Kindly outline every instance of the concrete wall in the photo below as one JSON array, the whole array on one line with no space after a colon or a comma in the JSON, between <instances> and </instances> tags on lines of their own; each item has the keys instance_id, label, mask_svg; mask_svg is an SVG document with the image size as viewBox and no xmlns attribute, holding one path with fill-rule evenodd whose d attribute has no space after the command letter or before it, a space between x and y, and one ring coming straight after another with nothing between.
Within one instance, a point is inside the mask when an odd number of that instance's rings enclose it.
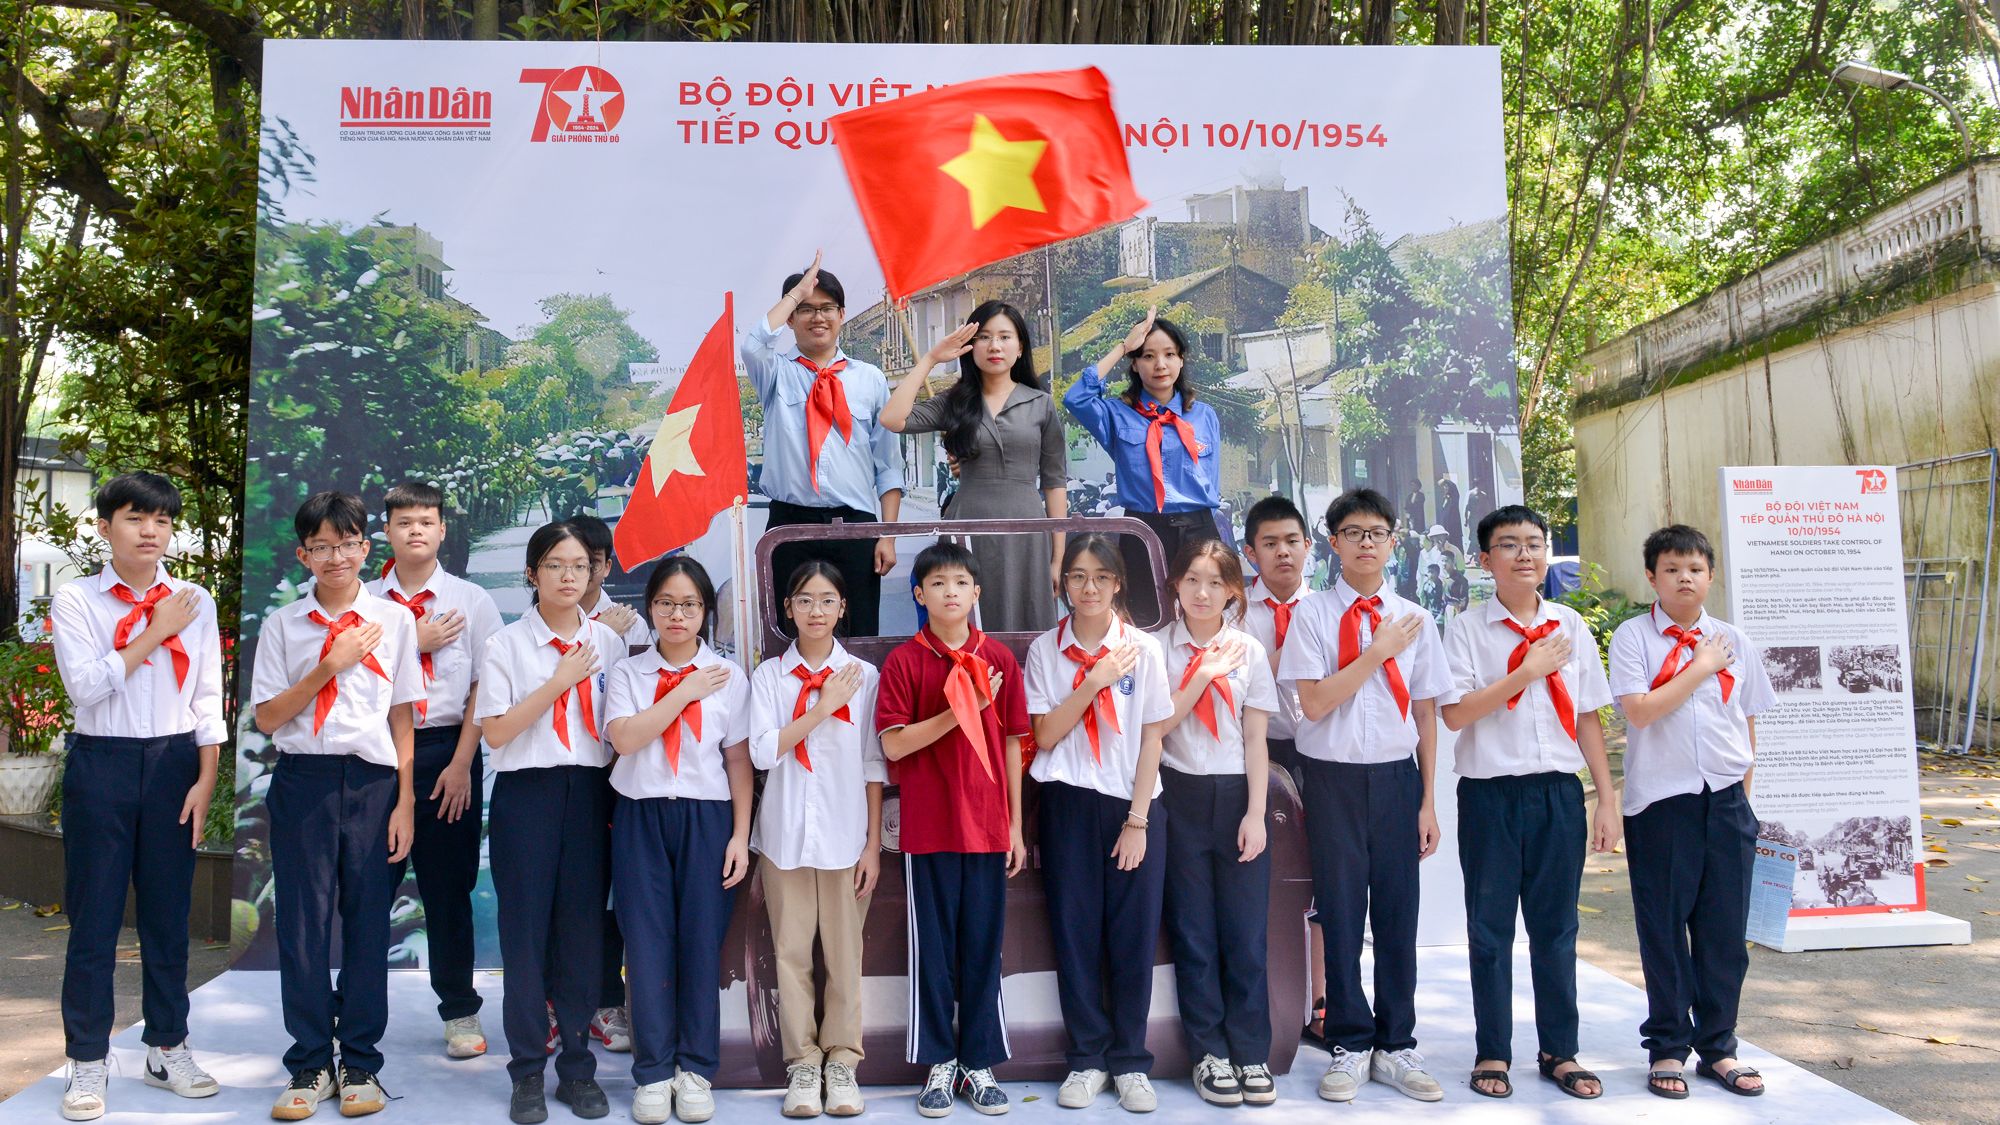
<instances>
[{"instance_id":1,"label":"concrete wall","mask_svg":"<svg viewBox=\"0 0 2000 1125\"><path fill-rule=\"evenodd\" d=\"M1858 326L1749 359L1631 403L1575 419L1581 556L1606 568L1608 585L1642 601L1648 597L1639 545L1650 530L1669 522L1689 523L1716 535L1720 526L1717 468L1728 465L1791 464L1901 464L1989 448L2000 442L2000 283L1986 282L1892 312ZM1929 554L1981 555L1986 523L1964 510L1975 497L1983 510L1984 487L1960 489L1952 543L1933 525L1924 548ZM1982 694L1988 718L2000 703L2000 652L1988 651ZM1919 530L1905 514L1905 551L1915 550ZM1710 607L1724 611L1728 594L1719 581Z\"/></svg>"}]
</instances>

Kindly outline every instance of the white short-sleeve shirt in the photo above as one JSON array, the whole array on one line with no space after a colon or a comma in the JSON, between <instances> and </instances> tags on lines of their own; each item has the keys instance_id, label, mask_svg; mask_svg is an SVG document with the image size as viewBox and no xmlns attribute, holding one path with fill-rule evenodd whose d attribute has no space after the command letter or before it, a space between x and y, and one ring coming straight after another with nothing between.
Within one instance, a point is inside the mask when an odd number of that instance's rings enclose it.
<instances>
[{"instance_id":1,"label":"white short-sleeve shirt","mask_svg":"<svg viewBox=\"0 0 2000 1125\"><path fill-rule=\"evenodd\" d=\"M228 737L223 715L220 647L215 602L205 589L173 578L161 565L145 590L131 591L141 601L161 583L174 593L190 588L200 590L200 603L195 619L177 635L188 661L184 681L175 677L173 654L163 643L129 676L114 644L119 624L136 610L111 592L123 583L111 568L66 584L57 591L51 607L52 640L57 667L74 711L74 730L84 735L151 739L192 732L198 746L219 745ZM143 632L150 618L135 619L127 643Z\"/></svg>"},{"instance_id":2,"label":"white short-sleeve shirt","mask_svg":"<svg viewBox=\"0 0 2000 1125\"><path fill-rule=\"evenodd\" d=\"M1378 668L1356 692L1324 718L1314 722L1302 716L1295 736L1298 753L1317 760L1355 764L1393 762L1412 756L1419 738L1414 718L1404 715L1389 687L1385 668ZM1276 676L1281 689L1323 679L1339 670L1340 621L1358 594L1342 577L1333 587L1306 600L1295 613ZM1378 608L1384 623L1407 614L1422 614L1425 620L1415 640L1394 658L1413 702L1445 697L1453 690L1436 624L1419 605L1398 597L1386 583L1377 592L1383 604ZM1360 649L1365 651L1373 633L1364 618L1359 629Z\"/></svg>"},{"instance_id":3,"label":"white short-sleeve shirt","mask_svg":"<svg viewBox=\"0 0 2000 1125\"><path fill-rule=\"evenodd\" d=\"M1109 688L1119 727L1115 730L1095 699L1091 706L1097 714L1101 760L1092 751L1085 722L1080 721L1052 747L1039 747L1029 773L1039 782L1055 781L1095 790L1111 796L1129 799L1133 792L1145 725L1170 718L1174 709L1160 646L1151 636L1114 617L1114 624L1100 645L1109 649L1130 641L1139 647L1138 659L1131 673ZM1024 680L1027 708L1031 715L1048 714L1073 692L1080 665L1062 653L1075 643L1067 617L1054 628L1032 641L1025 661ZM1157 797L1161 789L1156 778L1151 796Z\"/></svg>"},{"instance_id":4,"label":"white short-sleeve shirt","mask_svg":"<svg viewBox=\"0 0 2000 1125\"><path fill-rule=\"evenodd\" d=\"M448 573L438 565L419 590L412 594L403 590L392 567L383 577L365 584L369 593L399 606L391 591L422 603L427 618L456 610L465 620L465 628L451 641L430 654L432 667L427 689L425 712L416 724L420 728L437 728L458 725L466 719L466 703L472 684L478 680L487 642L503 625L492 596L480 586Z\"/></svg>"},{"instance_id":5,"label":"white short-sleeve shirt","mask_svg":"<svg viewBox=\"0 0 2000 1125\"><path fill-rule=\"evenodd\" d=\"M1453 679L1453 697L1460 698L1508 676L1510 657L1525 639L1506 624L1509 620L1533 630L1552 620L1573 646L1569 660L1559 673L1576 717L1611 704L1610 688L1593 634L1574 609L1541 598L1532 621L1520 623L1496 597L1457 616L1445 627L1444 648ZM1563 726L1547 679L1529 685L1511 709L1504 704L1459 732L1454 748L1455 772L1464 777L1483 778L1581 770L1586 765L1579 746Z\"/></svg>"},{"instance_id":6,"label":"white short-sleeve shirt","mask_svg":"<svg viewBox=\"0 0 2000 1125\"><path fill-rule=\"evenodd\" d=\"M585 619L572 635L558 637L534 607L523 616L499 629L488 642L479 680L478 717L483 721L506 713L553 677L562 652L550 642L559 639L566 643L588 642L594 646L599 658L598 672L573 686L563 697L563 726L568 736L567 745L558 733L553 705L505 744L497 747L483 737L487 764L497 772L574 765L603 767L611 758L603 737L608 725L607 687L614 672L626 658L624 641L606 625Z\"/></svg>"},{"instance_id":7,"label":"white short-sleeve shirt","mask_svg":"<svg viewBox=\"0 0 2000 1125\"><path fill-rule=\"evenodd\" d=\"M794 643L783 655L763 661L751 676L750 758L756 768L768 771L750 846L782 869L811 868L833 871L850 867L859 859L867 838L867 784L886 783L886 769L874 719L879 676L874 666L855 658L836 642L825 663L814 667L803 659ZM861 668L862 684L846 707L849 718L828 717L803 739L810 770L800 763L796 747L779 752L779 735L799 707L803 681L793 672L796 667L814 673L852 665ZM802 701L808 709L818 702L819 690L810 688Z\"/></svg>"},{"instance_id":8,"label":"white short-sleeve shirt","mask_svg":"<svg viewBox=\"0 0 2000 1125\"><path fill-rule=\"evenodd\" d=\"M637 607L638 619L625 633L623 638L629 649L644 647L655 643L646 608ZM602 614L612 608L616 602L600 588L598 598L592 606L581 610L587 617L594 621L598 620Z\"/></svg>"},{"instance_id":9,"label":"white short-sleeve shirt","mask_svg":"<svg viewBox=\"0 0 2000 1125\"><path fill-rule=\"evenodd\" d=\"M725 800L732 798L722 749L748 741L750 732L749 679L739 666L719 656L704 642L686 668L720 664L730 671L726 685L700 701L700 730L695 732L690 707L676 720L680 735L677 769L669 765L662 737L630 754L618 755L610 781L619 794L635 799L658 798ZM654 705L661 672L672 670L655 646L622 663L612 679L609 721L627 718Z\"/></svg>"},{"instance_id":10,"label":"white short-sleeve shirt","mask_svg":"<svg viewBox=\"0 0 2000 1125\"><path fill-rule=\"evenodd\" d=\"M1302 605L1315 594L1302 582L1289 599L1277 599L1259 578L1249 589L1241 629L1259 641L1267 655L1267 664L1272 670L1275 682L1276 667L1283 649L1277 644L1276 611L1266 604L1267 599L1289 605L1294 622ZM1267 738L1294 739L1302 716L1295 684L1277 684L1279 704L1268 725ZM1288 626L1287 643L1291 639Z\"/></svg>"},{"instance_id":11,"label":"white short-sleeve shirt","mask_svg":"<svg viewBox=\"0 0 2000 1125\"><path fill-rule=\"evenodd\" d=\"M306 678L319 663L330 629L309 617L314 613L337 623L348 611L382 627L382 639L371 653L379 674L364 661L334 677L337 693L320 731L314 732L316 701L311 699L299 713L273 734L272 741L281 753L356 756L373 764L396 767L399 760L387 718L392 707L425 698L417 655L413 616L404 608L360 589L347 609L336 613L322 608L314 591L270 614L259 635L253 669L252 705L266 703Z\"/></svg>"},{"instance_id":12,"label":"white short-sleeve shirt","mask_svg":"<svg viewBox=\"0 0 2000 1125\"><path fill-rule=\"evenodd\" d=\"M1242 717L1246 708L1272 713L1279 707L1279 695L1264 646L1241 628L1226 625L1212 637L1208 646L1197 647L1184 622L1177 621L1151 634L1162 647L1169 687L1178 693L1191 660L1198 660L1197 652L1233 640L1245 646L1244 662L1226 677L1233 706L1226 706L1212 684L1210 689L1217 729L1214 735L1193 711L1165 734L1163 764L1183 773L1201 775L1244 774L1246 770Z\"/></svg>"},{"instance_id":13,"label":"white short-sleeve shirt","mask_svg":"<svg viewBox=\"0 0 2000 1125\"><path fill-rule=\"evenodd\" d=\"M1630 816L1665 797L1722 789L1741 781L1755 763L1747 720L1770 708L1776 700L1757 647L1737 627L1703 613L1695 626L1705 637L1722 633L1730 638L1734 656L1727 670L1734 678L1728 701L1723 701L1720 676L1708 675L1681 706L1643 727L1629 726L1624 766L1624 814ZM1623 622L1614 633L1610 646L1610 690L1617 700L1650 692L1652 682L1676 642L1664 632L1676 623L1655 605L1648 613ZM1683 651L1681 664L1684 669L1692 655Z\"/></svg>"}]
</instances>

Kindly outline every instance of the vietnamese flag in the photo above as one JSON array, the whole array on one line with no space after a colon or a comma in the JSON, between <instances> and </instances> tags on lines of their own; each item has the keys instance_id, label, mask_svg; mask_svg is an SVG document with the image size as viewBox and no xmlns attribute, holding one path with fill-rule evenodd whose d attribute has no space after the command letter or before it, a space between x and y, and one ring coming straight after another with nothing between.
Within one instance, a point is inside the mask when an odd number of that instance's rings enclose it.
<instances>
[{"instance_id":1,"label":"vietnamese flag","mask_svg":"<svg viewBox=\"0 0 2000 1125\"><path fill-rule=\"evenodd\" d=\"M739 392L733 361L733 294L726 294L723 314L703 338L673 395L632 488L627 508L614 527L614 548L620 565L628 572L705 534L714 516L747 495L747 466Z\"/></svg>"},{"instance_id":2,"label":"vietnamese flag","mask_svg":"<svg viewBox=\"0 0 2000 1125\"><path fill-rule=\"evenodd\" d=\"M1097 68L1005 76L960 83L837 115L829 122L892 297L897 300L938 281L1129 217L1146 205L1133 187L1106 77Z\"/></svg>"}]
</instances>

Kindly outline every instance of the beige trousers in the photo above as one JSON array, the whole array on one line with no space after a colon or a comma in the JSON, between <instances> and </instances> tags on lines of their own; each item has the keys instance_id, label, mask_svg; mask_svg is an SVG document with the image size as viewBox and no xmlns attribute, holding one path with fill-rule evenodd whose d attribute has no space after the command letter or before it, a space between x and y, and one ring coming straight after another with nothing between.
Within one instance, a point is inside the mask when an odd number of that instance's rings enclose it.
<instances>
[{"instance_id":1,"label":"beige trousers","mask_svg":"<svg viewBox=\"0 0 2000 1125\"><path fill-rule=\"evenodd\" d=\"M761 860L763 886L777 956L780 1046L787 1065L841 1062L854 1067L864 1056L862 1048L862 933L870 897L857 899L854 890L855 869L825 870L810 868L780 869L766 857ZM813 948L817 937L827 969L823 1019L817 1019Z\"/></svg>"}]
</instances>

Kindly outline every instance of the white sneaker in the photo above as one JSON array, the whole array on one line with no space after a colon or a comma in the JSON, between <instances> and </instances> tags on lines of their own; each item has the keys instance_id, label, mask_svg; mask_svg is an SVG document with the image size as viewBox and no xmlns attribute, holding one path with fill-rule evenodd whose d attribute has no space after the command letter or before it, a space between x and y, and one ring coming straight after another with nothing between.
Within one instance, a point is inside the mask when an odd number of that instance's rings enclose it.
<instances>
[{"instance_id":1,"label":"white sneaker","mask_svg":"<svg viewBox=\"0 0 2000 1125\"><path fill-rule=\"evenodd\" d=\"M621 1006L598 1009L590 1025L591 1034L597 1038L609 1052L628 1053L632 1050L630 1025L628 1009Z\"/></svg>"},{"instance_id":2,"label":"white sneaker","mask_svg":"<svg viewBox=\"0 0 2000 1125\"><path fill-rule=\"evenodd\" d=\"M150 1085L167 1089L184 1098L206 1098L219 1093L219 1084L195 1062L185 1042L179 1045L167 1048L149 1047L146 1063L145 1082Z\"/></svg>"},{"instance_id":3,"label":"white sneaker","mask_svg":"<svg viewBox=\"0 0 2000 1125\"><path fill-rule=\"evenodd\" d=\"M834 1116L851 1116L860 1114L864 1109L864 1103L853 1067L845 1062L827 1062L824 1068L825 1102L825 1112Z\"/></svg>"},{"instance_id":4,"label":"white sneaker","mask_svg":"<svg viewBox=\"0 0 2000 1125\"><path fill-rule=\"evenodd\" d=\"M1257 1063L1235 1068L1235 1076L1241 1089L1243 1103L1255 1105L1266 1105L1275 1103L1277 1096L1274 1080L1266 1064Z\"/></svg>"},{"instance_id":5,"label":"white sneaker","mask_svg":"<svg viewBox=\"0 0 2000 1125\"><path fill-rule=\"evenodd\" d=\"M1219 1059L1212 1055L1204 1055L1194 1068L1192 1076L1198 1095L1205 1101L1211 1104L1228 1106L1239 1105L1243 1102L1243 1091L1233 1067L1227 1059Z\"/></svg>"},{"instance_id":6,"label":"white sneaker","mask_svg":"<svg viewBox=\"0 0 2000 1125\"><path fill-rule=\"evenodd\" d=\"M1060 1107L1075 1109L1088 1108L1107 1086L1109 1079L1107 1072L1095 1068L1078 1071L1071 1071L1059 1088L1057 1101Z\"/></svg>"},{"instance_id":7,"label":"white sneaker","mask_svg":"<svg viewBox=\"0 0 2000 1125\"><path fill-rule=\"evenodd\" d=\"M676 1076L673 1082L674 1107L676 1115L681 1122L691 1125L709 1120L715 1113L715 1104L708 1080L700 1075L677 1068Z\"/></svg>"},{"instance_id":8,"label":"white sneaker","mask_svg":"<svg viewBox=\"0 0 2000 1125\"><path fill-rule=\"evenodd\" d=\"M340 1069L340 1114L351 1117L369 1115L380 1111L386 1107L386 1095L374 1073L343 1064Z\"/></svg>"},{"instance_id":9,"label":"white sneaker","mask_svg":"<svg viewBox=\"0 0 2000 1125\"><path fill-rule=\"evenodd\" d=\"M1131 1072L1114 1076L1114 1082L1118 1091L1118 1102L1121 1108L1134 1113L1149 1113L1155 1111L1158 1105L1157 1095L1147 1075L1142 1072Z\"/></svg>"},{"instance_id":10,"label":"white sneaker","mask_svg":"<svg viewBox=\"0 0 2000 1125\"><path fill-rule=\"evenodd\" d=\"M465 1016L444 1021L444 1033L447 1057L458 1059L477 1057L486 1053L487 1043L478 1014Z\"/></svg>"},{"instance_id":11,"label":"white sneaker","mask_svg":"<svg viewBox=\"0 0 2000 1125\"><path fill-rule=\"evenodd\" d=\"M1372 1051L1349 1052L1336 1045L1332 1050L1332 1061L1318 1085L1319 1096L1328 1101L1343 1102L1354 1100L1361 1082L1368 1080Z\"/></svg>"},{"instance_id":12,"label":"white sneaker","mask_svg":"<svg viewBox=\"0 0 2000 1125\"><path fill-rule=\"evenodd\" d=\"M320 1101L335 1095L336 1088L331 1068L322 1067L298 1071L286 1088L280 1092L271 1110L273 1119L289 1121L305 1119L313 1115Z\"/></svg>"},{"instance_id":13,"label":"white sneaker","mask_svg":"<svg viewBox=\"0 0 2000 1125\"><path fill-rule=\"evenodd\" d=\"M918 1096L917 1109L921 1116L932 1118L944 1117L951 1113L955 1104L953 1089L958 1067L955 1060L936 1064L931 1067L924 1087Z\"/></svg>"},{"instance_id":14,"label":"white sneaker","mask_svg":"<svg viewBox=\"0 0 2000 1125\"><path fill-rule=\"evenodd\" d=\"M98 1119L104 1114L106 1106L105 1095L108 1082L108 1067L105 1059L90 1061L71 1060L68 1084L61 1100L61 1116L70 1121L84 1121Z\"/></svg>"},{"instance_id":15,"label":"white sneaker","mask_svg":"<svg viewBox=\"0 0 2000 1125\"><path fill-rule=\"evenodd\" d=\"M1391 1052L1377 1051L1373 1053L1371 1074L1374 1081L1390 1085L1407 1096L1420 1101L1432 1102L1443 1100L1442 1086L1423 1069L1424 1060L1415 1048Z\"/></svg>"},{"instance_id":16,"label":"white sneaker","mask_svg":"<svg viewBox=\"0 0 2000 1125\"><path fill-rule=\"evenodd\" d=\"M661 1125L671 1119L673 1104L673 1084L671 1080L663 1080L638 1086L634 1093L631 1112L632 1120L643 1125Z\"/></svg>"},{"instance_id":17,"label":"white sneaker","mask_svg":"<svg viewBox=\"0 0 2000 1125\"><path fill-rule=\"evenodd\" d=\"M782 1110L784 1116L794 1118L817 1117L822 1111L821 1088L821 1075L818 1067L808 1062L800 1062L788 1067L789 1083Z\"/></svg>"}]
</instances>

